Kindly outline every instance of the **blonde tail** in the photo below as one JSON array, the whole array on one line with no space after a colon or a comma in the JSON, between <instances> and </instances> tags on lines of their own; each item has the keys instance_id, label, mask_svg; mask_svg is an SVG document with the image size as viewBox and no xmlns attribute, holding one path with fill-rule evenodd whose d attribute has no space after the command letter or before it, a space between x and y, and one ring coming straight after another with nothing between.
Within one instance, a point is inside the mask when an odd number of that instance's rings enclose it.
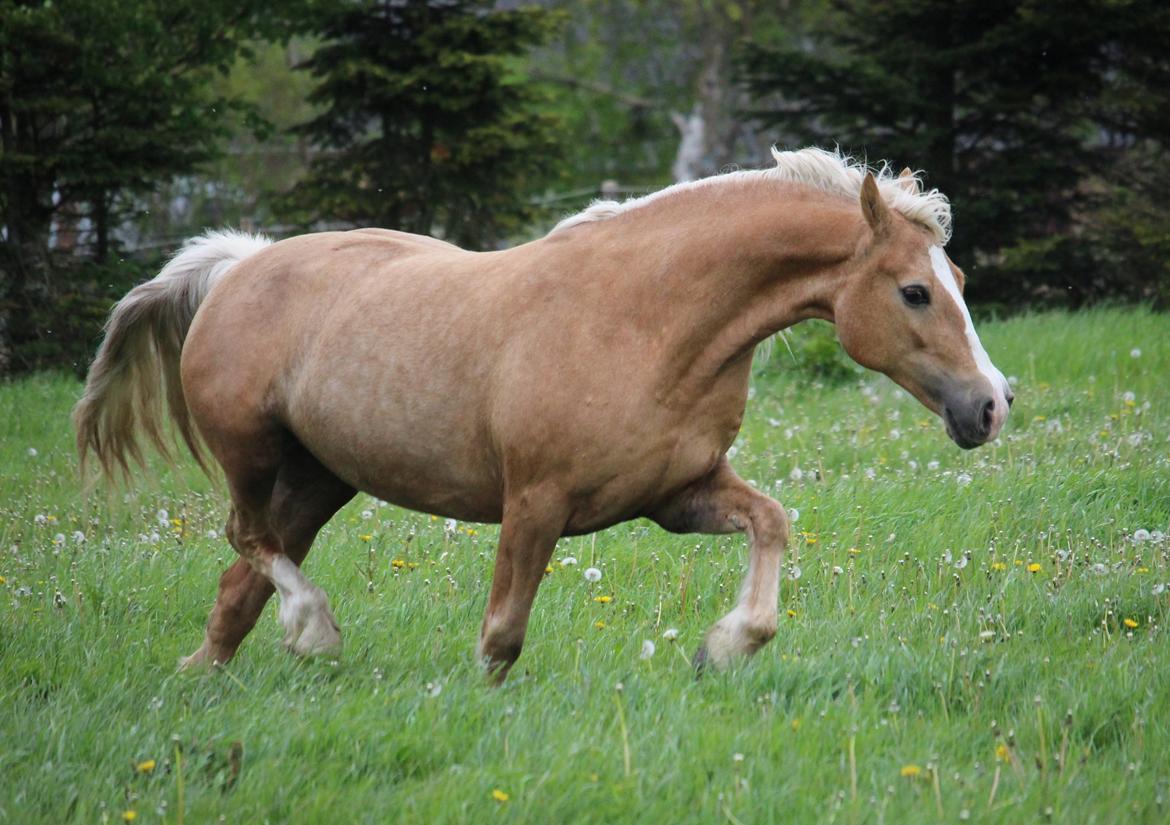
<instances>
[{"instance_id":1,"label":"blonde tail","mask_svg":"<svg viewBox=\"0 0 1170 825\"><path fill-rule=\"evenodd\" d=\"M217 281L235 264L272 243L268 238L231 231L213 231L189 240L155 278L133 289L114 307L105 328L105 335L89 372L84 393L72 412L83 476L90 451L99 459L104 477L111 479L119 469L128 479L131 463L145 464L137 435L140 430L169 461L174 457L164 430L163 398L181 437L205 471L206 465L200 443L190 421L180 377L180 360L183 343L196 312Z\"/></svg>"}]
</instances>

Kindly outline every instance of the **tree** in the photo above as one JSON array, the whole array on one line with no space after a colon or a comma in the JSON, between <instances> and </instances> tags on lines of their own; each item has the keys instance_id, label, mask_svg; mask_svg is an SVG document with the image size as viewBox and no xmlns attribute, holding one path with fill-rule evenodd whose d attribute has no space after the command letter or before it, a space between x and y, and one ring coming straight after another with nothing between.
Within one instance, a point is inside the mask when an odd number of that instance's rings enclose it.
<instances>
[{"instance_id":1,"label":"tree","mask_svg":"<svg viewBox=\"0 0 1170 825\"><path fill-rule=\"evenodd\" d=\"M131 198L176 175L190 172L215 155L226 115L234 104L212 92L211 75L227 70L248 39L274 30L273 2L263 0L62 0L54 3L0 0L0 224L5 228L0 243L0 373L4 372L15 346L41 333L28 320L59 288L49 250L55 220L62 233L82 223L92 227L91 257L101 263L111 253L111 236Z\"/></svg>"},{"instance_id":2,"label":"tree","mask_svg":"<svg viewBox=\"0 0 1170 825\"><path fill-rule=\"evenodd\" d=\"M1149 140L1165 143L1167 90L1170 68L1164 45L1170 41L1170 9L1156 0L1088 0L1076 3L1049 3L1038 0L841 0L811 41L795 48L747 48L743 63L745 82L758 99L753 115L797 142L837 143L852 152L926 170L928 183L947 193L954 205L956 258L977 272L971 282L975 296L1017 302L1028 293L1059 291L1078 302L1099 294L1103 251L1085 230L1093 209L1093 177L1116 161L1127 147Z\"/></svg>"},{"instance_id":3,"label":"tree","mask_svg":"<svg viewBox=\"0 0 1170 825\"><path fill-rule=\"evenodd\" d=\"M321 108L320 114L296 130L320 149L305 179L294 188L288 201L307 220L325 219L425 233L438 232L461 245L490 246L530 215L529 196L556 166L560 140L556 118L540 110L538 93L518 72L519 57L550 34L557 18L539 7L497 11L491 0L366 0L323 9L313 27L323 43L303 65L319 82L310 100Z\"/></svg>"}]
</instances>

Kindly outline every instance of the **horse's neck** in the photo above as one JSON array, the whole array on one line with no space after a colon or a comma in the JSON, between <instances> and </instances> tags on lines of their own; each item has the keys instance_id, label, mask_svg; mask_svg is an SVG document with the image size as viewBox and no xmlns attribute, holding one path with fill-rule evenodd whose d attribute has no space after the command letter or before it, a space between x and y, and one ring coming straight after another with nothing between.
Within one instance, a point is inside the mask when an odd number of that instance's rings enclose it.
<instances>
[{"instance_id":1,"label":"horse's neck","mask_svg":"<svg viewBox=\"0 0 1170 825\"><path fill-rule=\"evenodd\" d=\"M665 198L613 219L609 227L599 226L605 244L624 251L621 285L649 323L658 329L659 348L666 358L663 375L670 392L693 396L733 372L731 382L745 381L754 347L767 337L806 318L832 319L832 305L861 237L863 223L857 206L842 199L793 187L772 187L763 185L722 190L717 185Z\"/></svg>"}]
</instances>

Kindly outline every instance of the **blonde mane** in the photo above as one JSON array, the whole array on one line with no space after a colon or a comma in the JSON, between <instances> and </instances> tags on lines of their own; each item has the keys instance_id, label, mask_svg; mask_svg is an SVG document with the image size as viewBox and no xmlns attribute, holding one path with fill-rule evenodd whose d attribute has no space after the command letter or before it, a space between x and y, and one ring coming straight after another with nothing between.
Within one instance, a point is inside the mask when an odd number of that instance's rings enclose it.
<instances>
[{"instance_id":1,"label":"blonde mane","mask_svg":"<svg viewBox=\"0 0 1170 825\"><path fill-rule=\"evenodd\" d=\"M735 171L690 182L679 183L650 194L624 201L596 201L581 212L563 219L552 229L554 233L580 224L606 220L682 191L763 181L780 181L806 185L824 192L858 199L866 172L874 175L879 191L888 206L910 220L930 230L940 245L945 245L951 234L951 208L946 196L936 189L923 191L919 171L913 174L913 187L909 186L910 178L902 178L885 162L875 169L840 153L812 147L794 151L771 150L777 166L764 170Z\"/></svg>"}]
</instances>

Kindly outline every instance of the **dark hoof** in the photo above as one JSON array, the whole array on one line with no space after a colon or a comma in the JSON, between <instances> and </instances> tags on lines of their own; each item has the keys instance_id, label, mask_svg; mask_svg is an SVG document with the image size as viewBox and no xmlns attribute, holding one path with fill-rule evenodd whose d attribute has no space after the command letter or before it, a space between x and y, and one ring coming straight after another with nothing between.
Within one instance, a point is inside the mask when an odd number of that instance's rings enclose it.
<instances>
[{"instance_id":1,"label":"dark hoof","mask_svg":"<svg viewBox=\"0 0 1170 825\"><path fill-rule=\"evenodd\" d=\"M697 650L692 660L692 666L695 671L696 679L700 678L706 669L708 658L708 649L704 643Z\"/></svg>"}]
</instances>

